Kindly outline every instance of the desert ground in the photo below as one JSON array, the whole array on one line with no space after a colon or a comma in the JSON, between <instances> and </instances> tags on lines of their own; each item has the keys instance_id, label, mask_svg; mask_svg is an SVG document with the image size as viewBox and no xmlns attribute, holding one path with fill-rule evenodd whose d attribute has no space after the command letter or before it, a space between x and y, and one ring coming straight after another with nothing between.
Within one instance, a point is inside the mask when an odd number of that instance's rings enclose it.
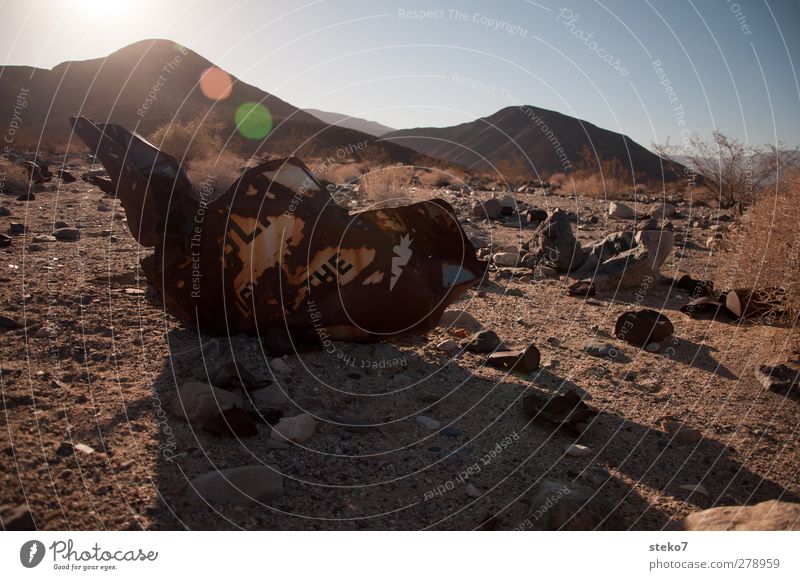
<instances>
[{"instance_id":1,"label":"desert ground","mask_svg":"<svg viewBox=\"0 0 800 580\"><path fill-rule=\"evenodd\" d=\"M660 270L663 277L641 287L584 298L568 295L569 278L538 267L524 271L492 266L484 280L450 307L467 311L512 349L534 344L541 353L541 368L528 374L487 366L486 354L442 351L443 341L464 339L465 329L442 326L422 336L406 336L375 344L336 343L333 352L303 352L276 363L253 336L204 336L167 313L138 267L144 251L128 232L124 213L116 201L82 179L68 185L56 180L34 187L35 200L0 199L8 214L0 218L0 231L9 232L12 222L26 225L1 254L0 313L9 320L0 331L2 376L2 482L0 496L5 522L42 529L278 529L514 530L539 526L531 495L545 481L592 492L582 513L559 527L654 530L676 527L687 515L716 506L743 506L773 499L800 502L798 435L800 412L795 396L765 390L753 374L758 365L799 360L797 332L791 325L695 320L678 311L690 297L672 282L683 273L704 279L713 270L716 246L706 240L731 226L728 213L705 206L676 203L675 247ZM312 437L298 443L275 440L266 421L252 437L216 436L173 414L171 403L178 386L190 381L213 383L220 368L233 361L270 385L284 417L308 412L316 421ZM528 241L534 229L521 216L524 209L564 209L580 242L595 242L636 222L609 217L607 200L571 195L513 193L520 212L490 221L473 215L472 206L493 196L491 191L415 190L415 197L440 197L452 203L475 247L502 247ZM261 502L202 502L188 492L192 480L204 473L252 465L273 466L283 486ZM576 391L598 415L574 434L530 418L521 402L528 393L548 394ZM670 318L675 332L652 353L613 337L617 317L635 306L656 309ZM696 435L685 440L672 439L663 426L669 420L681 422ZM51 238L53 228L66 225L81 231L75 242ZM76 176L90 169L87 158L67 158L67 168ZM337 197L357 210L371 202L351 192ZM611 345L598 355L585 351L590 340ZM264 405L242 393L251 411Z\"/></svg>"}]
</instances>

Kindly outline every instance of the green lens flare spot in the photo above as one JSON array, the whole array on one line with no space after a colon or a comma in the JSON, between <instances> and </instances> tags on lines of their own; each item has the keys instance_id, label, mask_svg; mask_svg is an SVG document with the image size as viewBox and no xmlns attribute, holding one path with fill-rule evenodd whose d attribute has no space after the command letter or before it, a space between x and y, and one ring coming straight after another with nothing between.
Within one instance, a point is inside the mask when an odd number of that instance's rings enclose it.
<instances>
[{"instance_id":1,"label":"green lens flare spot","mask_svg":"<svg viewBox=\"0 0 800 580\"><path fill-rule=\"evenodd\" d=\"M262 139L268 135L272 128L272 118L268 108L259 103L253 102L247 102L238 107L235 114L235 122L238 130L241 135L249 139Z\"/></svg>"}]
</instances>

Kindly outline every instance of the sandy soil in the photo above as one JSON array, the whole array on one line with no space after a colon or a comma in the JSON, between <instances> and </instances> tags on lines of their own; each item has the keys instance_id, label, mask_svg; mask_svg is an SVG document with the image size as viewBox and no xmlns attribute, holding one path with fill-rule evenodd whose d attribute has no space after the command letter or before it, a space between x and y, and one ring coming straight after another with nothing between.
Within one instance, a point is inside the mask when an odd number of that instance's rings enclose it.
<instances>
[{"instance_id":1,"label":"sandy soil","mask_svg":"<svg viewBox=\"0 0 800 580\"><path fill-rule=\"evenodd\" d=\"M268 426L261 424L259 436L239 440L213 437L168 414L169 402L177 386L191 379L210 381L220 366L234 359L258 376L270 376L262 348L254 338L201 336L166 313L138 270L142 251L127 231L119 206L82 181L70 185L46 184L37 191L35 201L0 200L12 213L0 219L0 231L7 232L11 222L25 222L29 231L0 252L0 313L21 323L20 329L0 330L2 412L0 505L28 506L39 529L437 529L516 529L530 515L525 493L544 478L585 485L607 501L620 528L661 529L698 510L718 505L743 505L776 498L798 501L798 401L760 388L752 369L766 362L798 359L796 331L786 328L692 320L678 311L688 295L662 283L588 301L567 296L563 279L529 275L507 280L495 274L453 306L466 309L510 346L537 345L542 354L542 371L527 376L485 366L485 355L465 353L451 358L435 347L453 334L443 329L375 345L337 344L335 353L315 352L285 359L294 371L290 381L281 381L293 400L287 416L305 410L318 418L317 434L303 444L273 450ZM189 479L210 470L265 463L277 467L285 478L285 496L267 505L197 507L183 498ZM563 450L577 438L530 420L522 411L521 397L532 390L546 391L581 389L600 414L578 442L592 449L588 456L570 457ZM637 304L663 310L675 325L675 335L654 354L611 338L617 316ZM678 244L661 273L707 275L714 261L704 243L711 230L690 225L712 210L682 207L691 217L673 220ZM597 240L631 222L606 219L604 201L521 193L516 198L530 207L555 208L600 218L597 224L581 223L577 233L582 240ZM491 223L469 217L473 202L489 194L444 194L459 210L470 237L503 245L530 238L532 229L512 219ZM702 431L699 445L668 444L660 421L670 416ZM79 242L34 241L35 236L49 234L57 220L82 229ZM584 343L592 337L614 344L614 356L596 357L584 353ZM441 422L441 429L428 429L415 418L420 414ZM402 362L384 369L365 368L381 360ZM88 444L91 454L63 443ZM693 492L681 487L697 484L705 489ZM458 475L473 468L468 482Z\"/></svg>"}]
</instances>

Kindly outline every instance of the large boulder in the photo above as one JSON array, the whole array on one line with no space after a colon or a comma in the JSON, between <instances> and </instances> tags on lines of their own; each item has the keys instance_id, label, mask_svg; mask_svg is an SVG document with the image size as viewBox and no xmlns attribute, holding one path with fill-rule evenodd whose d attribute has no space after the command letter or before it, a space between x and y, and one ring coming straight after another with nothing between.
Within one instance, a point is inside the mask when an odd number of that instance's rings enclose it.
<instances>
[{"instance_id":1,"label":"large boulder","mask_svg":"<svg viewBox=\"0 0 800 580\"><path fill-rule=\"evenodd\" d=\"M685 518L682 525L685 530L694 531L723 531L732 530L755 531L795 531L800 530L800 504L773 500L768 500L752 506L731 506L717 507L697 512Z\"/></svg>"},{"instance_id":2,"label":"large boulder","mask_svg":"<svg viewBox=\"0 0 800 580\"><path fill-rule=\"evenodd\" d=\"M586 258L586 254L574 236L568 217L563 211L557 209L550 214L547 219L539 225L529 243L530 252L540 258L543 263L558 270L567 272L575 270L581 266Z\"/></svg>"}]
</instances>

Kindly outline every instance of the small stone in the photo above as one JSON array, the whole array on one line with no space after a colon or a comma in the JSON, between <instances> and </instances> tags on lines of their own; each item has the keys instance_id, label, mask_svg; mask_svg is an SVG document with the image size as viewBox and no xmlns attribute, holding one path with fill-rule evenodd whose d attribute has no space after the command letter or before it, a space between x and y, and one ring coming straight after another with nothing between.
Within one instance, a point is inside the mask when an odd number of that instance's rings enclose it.
<instances>
[{"instance_id":1,"label":"small stone","mask_svg":"<svg viewBox=\"0 0 800 580\"><path fill-rule=\"evenodd\" d=\"M416 417L416 421L421 425L426 428L431 430L435 430L440 428L440 422L430 417L426 416L420 416L422 415Z\"/></svg>"},{"instance_id":2,"label":"small stone","mask_svg":"<svg viewBox=\"0 0 800 580\"><path fill-rule=\"evenodd\" d=\"M635 217L636 214L632 207L620 202L611 202L609 205L608 213L610 217L621 219L629 219Z\"/></svg>"},{"instance_id":3,"label":"small stone","mask_svg":"<svg viewBox=\"0 0 800 580\"><path fill-rule=\"evenodd\" d=\"M38 243L51 243L56 241L55 237L51 235L35 235L32 240L33 242Z\"/></svg>"},{"instance_id":4,"label":"small stone","mask_svg":"<svg viewBox=\"0 0 800 580\"><path fill-rule=\"evenodd\" d=\"M564 530L569 531L585 531L601 529L615 530L623 528L614 503L607 501L602 493L598 493L589 488L571 483L548 479L537 486L527 495L531 511L530 520L532 524L531 530L548 531Z\"/></svg>"},{"instance_id":5,"label":"small stone","mask_svg":"<svg viewBox=\"0 0 800 580\"><path fill-rule=\"evenodd\" d=\"M559 275L556 269L549 266L542 266L538 269L540 273L543 278L557 278Z\"/></svg>"},{"instance_id":6,"label":"small stone","mask_svg":"<svg viewBox=\"0 0 800 580\"><path fill-rule=\"evenodd\" d=\"M594 339L588 339L584 345L584 349L587 354L597 357L604 357L609 355L614 350L614 346L610 343Z\"/></svg>"},{"instance_id":7,"label":"small stone","mask_svg":"<svg viewBox=\"0 0 800 580\"><path fill-rule=\"evenodd\" d=\"M76 241L80 239L81 235L80 230L76 228L67 227L63 227L54 230L53 235L57 240L66 241Z\"/></svg>"},{"instance_id":8,"label":"small stone","mask_svg":"<svg viewBox=\"0 0 800 580\"><path fill-rule=\"evenodd\" d=\"M590 455L593 453L590 447L578 444L570 444L565 449L565 454L572 457L582 457Z\"/></svg>"},{"instance_id":9,"label":"small stone","mask_svg":"<svg viewBox=\"0 0 800 580\"><path fill-rule=\"evenodd\" d=\"M177 417L184 417L189 421L200 425L211 424L216 424L221 413L236 407L242 409L244 406L241 397L237 394L214 387L210 384L198 382L187 382L180 387L174 396L171 405L171 412Z\"/></svg>"},{"instance_id":10,"label":"small stone","mask_svg":"<svg viewBox=\"0 0 800 580\"><path fill-rule=\"evenodd\" d=\"M674 327L667 316L651 309L641 309L627 312L618 317L615 326L615 336L619 339L644 348L649 342L660 342L672 335L674 331Z\"/></svg>"},{"instance_id":11,"label":"small stone","mask_svg":"<svg viewBox=\"0 0 800 580\"><path fill-rule=\"evenodd\" d=\"M57 331L54 327L50 326L44 326L39 328L34 335L37 338L52 338L57 336Z\"/></svg>"},{"instance_id":12,"label":"small stone","mask_svg":"<svg viewBox=\"0 0 800 580\"><path fill-rule=\"evenodd\" d=\"M206 503L227 502L238 504L249 504L254 501L259 502L267 502L281 498L284 492L283 487L283 478L277 468L259 465L239 467L218 471L212 471L194 478L186 492L186 498L193 504L202 505Z\"/></svg>"},{"instance_id":13,"label":"small stone","mask_svg":"<svg viewBox=\"0 0 800 580\"><path fill-rule=\"evenodd\" d=\"M793 389L797 390L800 389L800 370L791 368L784 364L780 364L775 366L765 365L761 365L756 369L755 374L757 380L762 387L774 392L785 394Z\"/></svg>"},{"instance_id":14,"label":"small stone","mask_svg":"<svg viewBox=\"0 0 800 580\"><path fill-rule=\"evenodd\" d=\"M708 496L709 494L706 488L701 484L686 484L684 485L680 485L679 488L688 492L693 493L699 494L704 496Z\"/></svg>"},{"instance_id":15,"label":"small stone","mask_svg":"<svg viewBox=\"0 0 800 580\"><path fill-rule=\"evenodd\" d=\"M2 315L0 315L0 329L9 330L20 328L21 324L16 320L12 318Z\"/></svg>"},{"instance_id":16,"label":"small stone","mask_svg":"<svg viewBox=\"0 0 800 580\"><path fill-rule=\"evenodd\" d=\"M702 433L697 429L692 427L686 426L683 422L674 420L665 420L662 425L671 440L678 444L687 445L697 445L702 439Z\"/></svg>"},{"instance_id":17,"label":"small stone","mask_svg":"<svg viewBox=\"0 0 800 580\"><path fill-rule=\"evenodd\" d=\"M500 345L500 339L494 331L488 330L484 330L475 334L466 341L465 346L466 350L472 353L485 353L495 351Z\"/></svg>"},{"instance_id":18,"label":"small stone","mask_svg":"<svg viewBox=\"0 0 800 580\"><path fill-rule=\"evenodd\" d=\"M282 418L277 425L273 427L271 438L279 441L286 440L294 442L303 442L311 438L314 434L316 430L316 422L312 416L304 412L303 414L287 418Z\"/></svg>"},{"instance_id":19,"label":"small stone","mask_svg":"<svg viewBox=\"0 0 800 580\"><path fill-rule=\"evenodd\" d=\"M458 352L459 348L458 344L455 340L450 339L443 341L437 345L437 349L446 353L452 355Z\"/></svg>"},{"instance_id":20,"label":"small stone","mask_svg":"<svg viewBox=\"0 0 800 580\"><path fill-rule=\"evenodd\" d=\"M651 342L653 343L649 343L645 346L645 350L648 352L654 353L659 351L660 349L660 344L656 342Z\"/></svg>"},{"instance_id":21,"label":"small stone","mask_svg":"<svg viewBox=\"0 0 800 580\"><path fill-rule=\"evenodd\" d=\"M482 495L479 489L469 482L465 487L465 491L468 496L472 498L480 498Z\"/></svg>"},{"instance_id":22,"label":"small stone","mask_svg":"<svg viewBox=\"0 0 800 580\"><path fill-rule=\"evenodd\" d=\"M0 507L0 521L4 530L9 531L34 531L36 528L31 511L27 506L23 505L12 506L10 505L4 505Z\"/></svg>"},{"instance_id":23,"label":"small stone","mask_svg":"<svg viewBox=\"0 0 800 580\"><path fill-rule=\"evenodd\" d=\"M533 344L523 350L509 351L498 351L491 354L487 361L489 365L526 373L535 371L539 366L541 357L539 351Z\"/></svg>"},{"instance_id":24,"label":"small stone","mask_svg":"<svg viewBox=\"0 0 800 580\"><path fill-rule=\"evenodd\" d=\"M482 324L469 313L463 310L454 310L446 310L441 317L440 324L447 326L452 326L458 328L462 328L476 331L482 329Z\"/></svg>"},{"instance_id":25,"label":"small stone","mask_svg":"<svg viewBox=\"0 0 800 580\"><path fill-rule=\"evenodd\" d=\"M492 256L492 260L496 265L503 266L508 266L512 267L516 265L520 255L508 252L504 252L502 253L497 253Z\"/></svg>"},{"instance_id":26,"label":"small stone","mask_svg":"<svg viewBox=\"0 0 800 580\"><path fill-rule=\"evenodd\" d=\"M11 213L10 209L6 206L0 206L0 217L3 217L11 215Z\"/></svg>"},{"instance_id":27,"label":"small stone","mask_svg":"<svg viewBox=\"0 0 800 580\"><path fill-rule=\"evenodd\" d=\"M22 234L26 233L27 229L26 225L23 223L15 222L11 222L9 228L9 232L13 234Z\"/></svg>"},{"instance_id":28,"label":"small stone","mask_svg":"<svg viewBox=\"0 0 800 580\"><path fill-rule=\"evenodd\" d=\"M514 287L507 289L507 295L517 297L521 297L525 296L524 292L519 288Z\"/></svg>"},{"instance_id":29,"label":"small stone","mask_svg":"<svg viewBox=\"0 0 800 580\"><path fill-rule=\"evenodd\" d=\"M283 359L279 358L273 358L269 363L270 368L278 375L286 377L291 375L293 373L292 369Z\"/></svg>"},{"instance_id":30,"label":"small stone","mask_svg":"<svg viewBox=\"0 0 800 580\"><path fill-rule=\"evenodd\" d=\"M290 400L284 389L277 385L269 385L269 386L252 391L251 395L253 402L271 408L282 408L288 406Z\"/></svg>"}]
</instances>

